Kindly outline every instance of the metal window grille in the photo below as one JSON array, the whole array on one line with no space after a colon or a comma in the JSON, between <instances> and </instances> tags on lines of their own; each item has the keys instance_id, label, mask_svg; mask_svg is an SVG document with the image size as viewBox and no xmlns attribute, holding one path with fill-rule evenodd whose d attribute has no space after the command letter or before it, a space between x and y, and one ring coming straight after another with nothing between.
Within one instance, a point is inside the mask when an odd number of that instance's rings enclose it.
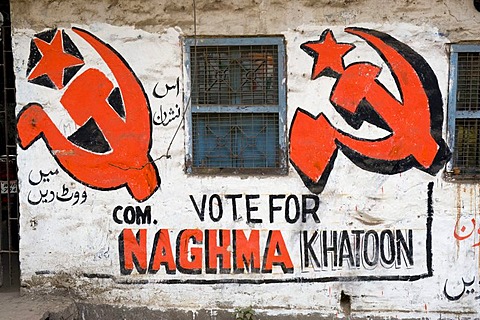
<instances>
[{"instance_id":1,"label":"metal window grille","mask_svg":"<svg viewBox=\"0 0 480 320\"><path fill-rule=\"evenodd\" d=\"M452 85L449 96L449 123L450 143L453 149L453 156L451 162L447 165L447 170L458 176L477 176L480 172L480 65L480 45L473 45L453 45L452 49L450 71L450 80Z\"/></svg>"},{"instance_id":2,"label":"metal window grille","mask_svg":"<svg viewBox=\"0 0 480 320\"><path fill-rule=\"evenodd\" d=\"M278 55L276 46L260 46L217 46L213 47L197 46L191 56L193 74L192 101L196 105L278 105Z\"/></svg>"},{"instance_id":3,"label":"metal window grille","mask_svg":"<svg viewBox=\"0 0 480 320\"><path fill-rule=\"evenodd\" d=\"M15 91L13 65L13 59L11 41L11 32L9 14L9 1L0 3L0 8L3 19L3 23L1 27L1 45L2 51L0 55L0 170L0 219L0 287L5 288L18 287L20 278L19 265L19 236L18 221L19 217L18 208L17 173L16 162L16 146L15 139L16 135L15 106Z\"/></svg>"},{"instance_id":4,"label":"metal window grille","mask_svg":"<svg viewBox=\"0 0 480 320\"><path fill-rule=\"evenodd\" d=\"M275 168L279 166L278 161L279 157L278 150L278 115L273 113L241 113L237 114L233 113L197 113L193 115L193 144L194 166L199 167L242 168Z\"/></svg>"},{"instance_id":5,"label":"metal window grille","mask_svg":"<svg viewBox=\"0 0 480 320\"><path fill-rule=\"evenodd\" d=\"M191 109L189 116L189 131L191 135L187 157L187 171L192 172L213 172L217 170L239 172L261 172L286 172L285 139L285 121L286 113L285 90L285 52L283 39L276 37L264 37L260 38L227 38L185 39L186 55L186 67L191 86L186 95Z\"/></svg>"}]
</instances>

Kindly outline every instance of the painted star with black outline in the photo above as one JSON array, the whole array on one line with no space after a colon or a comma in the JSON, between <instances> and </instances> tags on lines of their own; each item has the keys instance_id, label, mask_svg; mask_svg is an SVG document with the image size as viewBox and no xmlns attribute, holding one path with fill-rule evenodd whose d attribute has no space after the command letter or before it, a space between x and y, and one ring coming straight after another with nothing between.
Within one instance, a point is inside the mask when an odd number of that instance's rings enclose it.
<instances>
[{"instance_id":1,"label":"painted star with black outline","mask_svg":"<svg viewBox=\"0 0 480 320\"><path fill-rule=\"evenodd\" d=\"M308 54L314 58L314 66L313 64L311 79L314 80L323 75L334 77L336 77L344 72L345 68L343 58L348 52L355 48L354 45L346 43L338 43L335 38L331 30L327 29L322 34L319 40L306 42L301 45L301 48Z\"/></svg>"},{"instance_id":2,"label":"painted star with black outline","mask_svg":"<svg viewBox=\"0 0 480 320\"><path fill-rule=\"evenodd\" d=\"M62 89L64 86L63 81L65 69L76 66L83 65L84 61L64 51L64 48L62 32L58 30L50 43L38 38L33 40L42 56L40 60L28 77L28 80L33 80L44 75L46 75L58 89Z\"/></svg>"}]
</instances>

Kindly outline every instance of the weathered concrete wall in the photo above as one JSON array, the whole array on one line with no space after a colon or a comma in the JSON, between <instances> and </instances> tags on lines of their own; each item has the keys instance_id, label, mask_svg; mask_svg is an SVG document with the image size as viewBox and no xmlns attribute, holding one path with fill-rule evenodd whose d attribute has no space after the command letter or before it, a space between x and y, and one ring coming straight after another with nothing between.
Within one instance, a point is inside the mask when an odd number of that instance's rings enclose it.
<instances>
[{"instance_id":1,"label":"weathered concrete wall","mask_svg":"<svg viewBox=\"0 0 480 320\"><path fill-rule=\"evenodd\" d=\"M305 25L349 26L373 22L380 24L394 24L402 22L417 25L425 24L434 26L443 34L448 36L450 41L469 40L477 40L479 16L470 1L424 1L401 0L383 1L360 0L356 1L302 0L293 2L281 1L203 1L196 1L197 29L198 34L232 35L276 34ZM162 32L166 27L179 26L185 34L193 34L194 26L193 1L149 1L145 3L134 1L91 1L86 4L81 2L73 4L66 1L37 1L19 0L12 2L13 17L18 28L32 28L37 31L54 26L69 27L72 23L81 24L89 24L101 22L116 26L130 26L150 32Z\"/></svg>"},{"instance_id":2,"label":"weathered concrete wall","mask_svg":"<svg viewBox=\"0 0 480 320\"><path fill-rule=\"evenodd\" d=\"M289 317L296 315L418 318L423 317L478 317L479 262L477 222L479 184L454 182L444 178L444 166L449 154L446 130L449 42L478 40L480 15L470 2L450 1L208 1L166 3L155 1L16 1L12 2L19 141L18 155L21 221L21 262L23 287L33 291L63 290L89 301L186 312L207 309L230 310L251 306L264 315ZM185 173L185 164L190 93L182 37L195 34L199 35L282 35L286 44L287 132L290 162L287 175L194 175ZM395 134L392 138L377 120L355 128L336 111L329 99L333 92L335 102L347 108L364 96ZM93 118L112 150L89 152L87 147L94 138L77 130ZM206 259L222 238L227 245L223 272ZM237 250L251 250L259 269L239 272ZM114 87L119 87L125 115L114 114L109 97ZM130 222L137 209L152 219ZM173 114L167 121L156 121L167 107ZM330 175L319 177L331 168L319 168L320 158L332 166ZM73 137L85 144L80 148L65 137ZM317 54L326 54L328 59L320 60ZM321 73L323 67L336 72ZM64 74L64 68L78 66Z\"/></svg>"}]
</instances>

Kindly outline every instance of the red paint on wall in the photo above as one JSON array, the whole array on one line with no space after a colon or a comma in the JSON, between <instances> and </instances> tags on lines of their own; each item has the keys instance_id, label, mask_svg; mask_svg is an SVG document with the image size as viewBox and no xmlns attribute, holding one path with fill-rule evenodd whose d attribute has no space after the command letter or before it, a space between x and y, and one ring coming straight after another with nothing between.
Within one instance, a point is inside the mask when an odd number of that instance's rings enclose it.
<instances>
[{"instance_id":1,"label":"red paint on wall","mask_svg":"<svg viewBox=\"0 0 480 320\"><path fill-rule=\"evenodd\" d=\"M377 80L382 68L367 62L357 62L344 67L343 58L354 46L336 42L330 30L326 31L318 41L304 43L301 48L314 57L314 65L312 71L312 80L322 75L333 77L337 79L330 95L330 102L349 124L358 129L365 120L390 132L386 137L375 139L365 139L356 137L335 128L323 114L314 116L301 109L297 109L290 129L290 159L311 192L319 193L323 190L339 150L360 167L367 170L385 174L394 174L416 167L432 174L436 173L451 155L441 136L443 117L442 101L435 75L424 59L410 48L388 35L372 30L351 28L345 30L362 38L376 50L388 65L397 84L401 95L400 102Z\"/></svg>"},{"instance_id":2,"label":"red paint on wall","mask_svg":"<svg viewBox=\"0 0 480 320\"><path fill-rule=\"evenodd\" d=\"M42 106L36 103L29 104L19 113L17 126L18 130L20 147L26 149L40 138L44 140L58 164L76 180L93 188L105 190L115 189L125 186L137 201L144 201L154 193L160 184L158 173L149 154L151 143L151 116L147 98L139 81L123 59L109 46L91 34L81 29L73 29L76 33L91 45L110 69L118 85L117 89L102 71L91 68L87 69L68 84L60 101L78 127L84 128L88 125L96 130L79 133L74 137L85 142L81 147L71 137L65 137L53 122ZM35 39L35 43L39 46L42 56L28 78L36 79L39 74L46 75L59 89L65 79L59 76L68 66L80 60L65 52L60 42L61 34L58 30L50 45L43 40ZM109 98L119 89L120 103L124 109L121 113L113 107ZM100 141L108 145L100 152L87 149ZM96 140L91 131L95 131L101 138ZM42 49L47 46L50 50Z\"/></svg>"}]
</instances>

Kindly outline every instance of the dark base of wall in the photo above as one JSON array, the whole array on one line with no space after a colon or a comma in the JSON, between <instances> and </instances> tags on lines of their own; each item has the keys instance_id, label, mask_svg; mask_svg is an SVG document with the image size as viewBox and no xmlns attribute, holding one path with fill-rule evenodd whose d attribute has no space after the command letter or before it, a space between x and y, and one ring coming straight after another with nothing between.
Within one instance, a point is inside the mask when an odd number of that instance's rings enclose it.
<instances>
[{"instance_id":1,"label":"dark base of wall","mask_svg":"<svg viewBox=\"0 0 480 320\"><path fill-rule=\"evenodd\" d=\"M118 307L104 304L103 305L82 303L77 303L79 319L90 320L114 320L123 319L128 320L132 319L153 320L236 320L234 311L216 310L199 310L194 312L171 309L166 311L152 310L143 307L135 308ZM263 313L256 313L252 320L308 320L357 319L376 320L385 319L385 317L376 317L366 316L362 317L334 315L326 316L324 314L314 313L306 315L295 315L295 310L292 310L292 314L284 315L270 315ZM419 318L410 318L413 320Z\"/></svg>"},{"instance_id":2,"label":"dark base of wall","mask_svg":"<svg viewBox=\"0 0 480 320\"><path fill-rule=\"evenodd\" d=\"M152 310L145 308L124 308L107 305L85 304L77 304L80 319L91 320L95 320L99 319L104 320L132 319L153 320L235 320L235 315L233 311L217 310L199 310L194 312L190 311L175 310L175 309L166 311ZM309 315L299 315L269 316L265 314L257 313L253 319L270 320L268 319L283 320L290 320L294 319L303 320L309 320L338 319L342 319L335 317L326 317L313 314Z\"/></svg>"}]
</instances>

